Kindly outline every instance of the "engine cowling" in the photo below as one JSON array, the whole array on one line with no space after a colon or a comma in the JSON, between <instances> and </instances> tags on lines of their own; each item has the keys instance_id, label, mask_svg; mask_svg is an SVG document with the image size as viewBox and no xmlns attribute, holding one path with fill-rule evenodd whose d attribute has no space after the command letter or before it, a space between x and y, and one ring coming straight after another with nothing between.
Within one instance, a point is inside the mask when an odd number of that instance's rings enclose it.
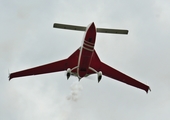
<instances>
[{"instance_id":1,"label":"engine cowling","mask_svg":"<svg viewBox=\"0 0 170 120\"><path fill-rule=\"evenodd\" d=\"M67 79L68 80L71 74L71 69L69 67L67 70L67 75L66 73Z\"/></svg>"},{"instance_id":2,"label":"engine cowling","mask_svg":"<svg viewBox=\"0 0 170 120\"><path fill-rule=\"evenodd\" d=\"M102 72L100 70L98 73L98 83L101 81L102 77Z\"/></svg>"}]
</instances>

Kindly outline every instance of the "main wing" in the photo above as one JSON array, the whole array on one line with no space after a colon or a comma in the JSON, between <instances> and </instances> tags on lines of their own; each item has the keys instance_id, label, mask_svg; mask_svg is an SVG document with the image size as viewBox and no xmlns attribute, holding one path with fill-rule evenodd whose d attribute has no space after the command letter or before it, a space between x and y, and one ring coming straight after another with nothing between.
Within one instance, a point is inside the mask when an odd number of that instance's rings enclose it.
<instances>
[{"instance_id":1,"label":"main wing","mask_svg":"<svg viewBox=\"0 0 170 120\"><path fill-rule=\"evenodd\" d=\"M12 73L9 76L9 80L13 79L11 78L21 77L35 75L44 74L49 73L63 71L68 69L66 68L72 68L76 66L77 64L76 60L77 62L78 60L78 55L80 50L78 48L69 58L65 59L55 62L40 66L24 70Z\"/></svg>"},{"instance_id":2,"label":"main wing","mask_svg":"<svg viewBox=\"0 0 170 120\"><path fill-rule=\"evenodd\" d=\"M138 81L131 77L130 77L123 73L111 67L100 61L100 60L96 52L94 51L93 57L92 60L90 67L91 67L97 71L100 72L98 71L102 71L103 75L105 75L106 76L114 79L127 84L132 86L146 91L147 93L149 89L150 90L149 86L142 83Z\"/></svg>"},{"instance_id":3,"label":"main wing","mask_svg":"<svg viewBox=\"0 0 170 120\"><path fill-rule=\"evenodd\" d=\"M28 69L16 72L10 74L9 79L10 80L13 78L27 76L33 75L37 75L42 74L55 72L62 71L67 69L66 67L67 59L66 59L59 61L44 65Z\"/></svg>"}]
</instances>

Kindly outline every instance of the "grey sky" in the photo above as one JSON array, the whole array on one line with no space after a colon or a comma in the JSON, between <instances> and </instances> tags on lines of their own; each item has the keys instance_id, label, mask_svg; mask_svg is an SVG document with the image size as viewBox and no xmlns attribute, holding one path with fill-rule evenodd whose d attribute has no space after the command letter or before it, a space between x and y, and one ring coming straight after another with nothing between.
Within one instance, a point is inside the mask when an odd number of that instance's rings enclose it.
<instances>
[{"instance_id":1,"label":"grey sky","mask_svg":"<svg viewBox=\"0 0 170 120\"><path fill-rule=\"evenodd\" d=\"M0 87L0 119L9 120L35 120L39 119L44 120L48 119L53 120L116 120L157 120L170 119L169 113L170 109L170 63L170 36L169 32L170 28L170 19L169 8L170 2L167 0L159 0L155 1L149 0L138 1L132 0L88 0L84 1L52 0L31 0L27 1L19 0L1 0L0 9L0 13L1 17L0 22L0 71L0 78L1 82ZM149 84L152 91L147 94L143 91L103 76L101 81L98 85L96 75L93 75L88 78L83 78L80 83L77 83L77 78L71 76L68 82L64 72L28 77L24 77L8 81L8 69L12 72L48 63L66 58L78 48L81 44L84 34L83 32L72 31L56 29L52 28L54 22L62 23L86 26L95 21L96 27L116 28L129 29L129 35L97 34L97 39L95 48L101 60L107 64L133 77L142 82ZM77 99L68 99L71 94Z\"/></svg>"}]
</instances>

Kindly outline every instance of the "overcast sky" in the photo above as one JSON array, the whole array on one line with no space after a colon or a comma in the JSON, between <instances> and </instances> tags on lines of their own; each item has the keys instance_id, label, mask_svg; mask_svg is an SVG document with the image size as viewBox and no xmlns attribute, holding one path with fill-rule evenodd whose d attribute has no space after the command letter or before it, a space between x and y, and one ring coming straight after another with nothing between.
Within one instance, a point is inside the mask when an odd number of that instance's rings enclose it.
<instances>
[{"instance_id":1,"label":"overcast sky","mask_svg":"<svg viewBox=\"0 0 170 120\"><path fill-rule=\"evenodd\" d=\"M166 120L170 119L169 110L170 112L170 63L170 36L169 32L170 28L170 1L168 0L145 0L141 1L131 0L88 0L84 1L76 0L72 1L66 0L8 0L1 0L0 9L0 83L0 119L3 120L115 120ZM97 34L97 38L95 48L101 60L107 64L119 70L140 81L149 85L152 91L147 94L143 91L106 77L103 77L100 83L97 82L97 75L93 75L88 78L82 78L79 84L77 77L71 77L67 81L65 71L57 73L12 79L12 81L8 82L8 71L12 72L60 60L66 58L80 46L84 36L84 32L55 29L52 27L54 22L85 26L88 26L91 22L95 22L96 27L117 28L126 29L130 30L128 35L101 34Z\"/></svg>"}]
</instances>

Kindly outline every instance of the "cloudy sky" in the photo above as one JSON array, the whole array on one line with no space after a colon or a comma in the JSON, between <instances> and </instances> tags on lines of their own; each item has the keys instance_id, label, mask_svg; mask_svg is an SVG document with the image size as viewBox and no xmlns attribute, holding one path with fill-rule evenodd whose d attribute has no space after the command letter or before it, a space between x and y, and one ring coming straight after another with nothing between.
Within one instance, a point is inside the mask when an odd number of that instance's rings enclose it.
<instances>
[{"instance_id":1,"label":"cloudy sky","mask_svg":"<svg viewBox=\"0 0 170 120\"><path fill-rule=\"evenodd\" d=\"M151 0L135 1L137 0L89 0L83 1L77 0L73 1L65 0L5 0L1 0L0 9L0 82L0 119L7 120L88 120L141 120L166 120L170 119L169 113L170 109L170 63L170 36L169 32L170 28L170 18L169 9L170 2L167 0L158 0L155 2ZM66 58L78 48L81 44L84 34L83 32L55 29L52 27L54 22L69 24L86 26L95 21L96 27L129 29L129 35L123 35L103 34L101 33L97 34L97 38L95 48L101 60L107 64L135 78L140 81L149 85L152 91L147 94L143 91L103 76L104 77L98 85L96 74L87 78L83 78L79 84L77 77L71 77L67 82L65 72L54 73L45 75L18 78L8 81L8 71L12 72L52 62Z\"/></svg>"}]
</instances>

